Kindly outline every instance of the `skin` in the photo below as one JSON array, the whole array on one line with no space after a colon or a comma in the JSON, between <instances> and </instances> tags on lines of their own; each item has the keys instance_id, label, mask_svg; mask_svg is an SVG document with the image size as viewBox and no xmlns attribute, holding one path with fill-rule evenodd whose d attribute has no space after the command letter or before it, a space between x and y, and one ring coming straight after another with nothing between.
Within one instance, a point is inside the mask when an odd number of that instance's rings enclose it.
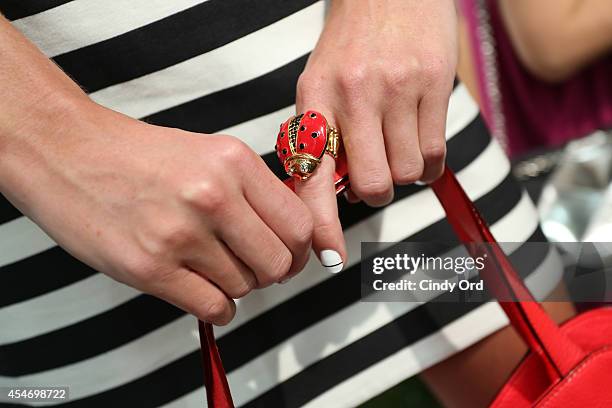
<instances>
[{"instance_id":1,"label":"skin","mask_svg":"<svg viewBox=\"0 0 612 408\"><path fill-rule=\"evenodd\" d=\"M310 212L303 202L281 183L258 155L242 142L229 136L197 134L145 124L95 104L77 86L0 16L0 184L0 191L18 208L74 256L117 280L170 302L204 320L219 324L227 324L235 314L234 298L240 298L252 290L285 280L302 269L309 256L313 224Z\"/></svg>"},{"instance_id":2,"label":"skin","mask_svg":"<svg viewBox=\"0 0 612 408\"><path fill-rule=\"evenodd\" d=\"M362 200L372 206L383 206L393 199L393 184L404 185L418 181L431 182L442 174L446 152L445 139L445 118L454 78L457 56L456 13L453 0L410 1L400 0L375 1L365 0L354 1L334 0L331 4L325 28L297 84L297 111L313 109L323 112L329 123L341 130L351 178L350 201ZM337 208L332 181L334 161L326 155L314 175L305 182L297 183L296 192L316 215L312 246L317 254L322 250L336 250L346 264L345 242L337 215Z\"/></svg>"},{"instance_id":3,"label":"skin","mask_svg":"<svg viewBox=\"0 0 612 408\"><path fill-rule=\"evenodd\" d=\"M560 82L569 77L596 59L609 52L612 47L612 2L607 0L499 0L502 17L517 53L524 65L536 76L550 82Z\"/></svg>"}]
</instances>

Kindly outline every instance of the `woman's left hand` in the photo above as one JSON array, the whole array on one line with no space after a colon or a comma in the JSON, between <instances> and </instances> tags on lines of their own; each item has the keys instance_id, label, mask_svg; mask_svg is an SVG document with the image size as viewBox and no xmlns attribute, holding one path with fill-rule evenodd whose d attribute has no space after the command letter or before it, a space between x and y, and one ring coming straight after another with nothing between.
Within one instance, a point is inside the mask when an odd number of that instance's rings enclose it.
<instances>
[{"instance_id":1,"label":"woman's left hand","mask_svg":"<svg viewBox=\"0 0 612 408\"><path fill-rule=\"evenodd\" d=\"M442 174L446 152L445 139L446 114L455 74L457 55L456 11L453 0L332 0L325 28L298 82L296 109L301 112L311 109L324 113L330 125L340 129L347 158L350 177L352 199L360 199L372 206L382 206L392 201L394 184L403 185L418 181L431 182ZM313 246L324 266L346 261L346 249L338 216L332 177L335 161L326 155L314 175L306 181L297 183L296 191L313 212L315 222Z\"/></svg>"}]
</instances>

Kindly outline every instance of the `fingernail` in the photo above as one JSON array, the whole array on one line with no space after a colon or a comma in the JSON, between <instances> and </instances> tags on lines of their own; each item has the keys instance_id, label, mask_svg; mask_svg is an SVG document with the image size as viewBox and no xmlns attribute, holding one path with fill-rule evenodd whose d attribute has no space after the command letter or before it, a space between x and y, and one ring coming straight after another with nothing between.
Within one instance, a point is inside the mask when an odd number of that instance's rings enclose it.
<instances>
[{"instance_id":1,"label":"fingernail","mask_svg":"<svg viewBox=\"0 0 612 408\"><path fill-rule=\"evenodd\" d=\"M320 256L321 264L328 272L332 273L336 273L340 272L343 268L343 262L341 257L339 253L333 250L326 249L321 251Z\"/></svg>"},{"instance_id":2,"label":"fingernail","mask_svg":"<svg viewBox=\"0 0 612 408\"><path fill-rule=\"evenodd\" d=\"M421 181L415 181L414 184L417 185L421 186L425 186L428 184Z\"/></svg>"},{"instance_id":3,"label":"fingernail","mask_svg":"<svg viewBox=\"0 0 612 408\"><path fill-rule=\"evenodd\" d=\"M280 284L284 284L288 282L292 279L292 277L288 277L278 282Z\"/></svg>"}]
</instances>

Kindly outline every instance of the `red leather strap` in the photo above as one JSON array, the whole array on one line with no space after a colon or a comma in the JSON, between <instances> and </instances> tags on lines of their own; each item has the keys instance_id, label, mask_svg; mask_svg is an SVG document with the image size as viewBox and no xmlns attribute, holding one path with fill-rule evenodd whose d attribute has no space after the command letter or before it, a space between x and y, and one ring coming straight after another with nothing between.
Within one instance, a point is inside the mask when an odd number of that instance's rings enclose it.
<instances>
[{"instance_id":1,"label":"red leather strap","mask_svg":"<svg viewBox=\"0 0 612 408\"><path fill-rule=\"evenodd\" d=\"M501 299L500 304L514 327L534 353L540 356L546 367L552 381L565 377L578 362L584 359L586 352L564 335L555 323L534 299L495 240L486 223L460 185L450 169L446 168L442 177L433 183L431 187L440 201L455 232L474 258L486 255L487 263L481 274L491 292L497 299ZM200 322L200 332L207 393L209 407L222 408L233 408L232 399L213 335L212 326ZM337 159L335 176L337 193L344 191L348 187L347 165L344 155ZM284 181L291 189L294 185L293 180ZM513 298L514 302L506 301ZM485 243L489 245L477 245Z\"/></svg>"},{"instance_id":2,"label":"red leather strap","mask_svg":"<svg viewBox=\"0 0 612 408\"><path fill-rule=\"evenodd\" d=\"M474 257L486 255L487 260L485 268L481 271L481 275L493 295L500 300L500 304L514 327L532 351L541 356L553 380L566 376L576 364L586 356L586 352L561 333L560 329L530 293L508 259L499 246L482 217L462 188L451 170L446 168L443 176L430 185L445 210L449 222L460 239Z\"/></svg>"},{"instance_id":3,"label":"red leather strap","mask_svg":"<svg viewBox=\"0 0 612 408\"><path fill-rule=\"evenodd\" d=\"M207 396L208 408L234 408L233 402L225 373L214 337L213 328L211 324L198 321L201 347L204 375L204 380Z\"/></svg>"}]
</instances>

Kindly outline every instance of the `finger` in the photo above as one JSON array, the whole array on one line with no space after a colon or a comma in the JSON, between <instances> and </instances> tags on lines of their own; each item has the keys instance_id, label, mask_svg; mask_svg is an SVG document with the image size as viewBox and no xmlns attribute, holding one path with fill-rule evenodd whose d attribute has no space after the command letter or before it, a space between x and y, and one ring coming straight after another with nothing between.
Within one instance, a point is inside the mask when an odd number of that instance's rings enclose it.
<instances>
[{"instance_id":1,"label":"finger","mask_svg":"<svg viewBox=\"0 0 612 408\"><path fill-rule=\"evenodd\" d=\"M382 131L381 120L374 115L363 112L359 114L354 114L350 116L341 116L339 126L341 130L346 153L351 185L351 189L355 195L371 206L384 206L393 200L393 182L387 159Z\"/></svg>"},{"instance_id":2,"label":"finger","mask_svg":"<svg viewBox=\"0 0 612 408\"><path fill-rule=\"evenodd\" d=\"M246 201L229 207L224 215L223 219L232 221L226 221L218 229L219 236L237 257L254 272L260 288L284 281L288 276L292 263L292 254L280 239L263 221Z\"/></svg>"},{"instance_id":3,"label":"finger","mask_svg":"<svg viewBox=\"0 0 612 408\"><path fill-rule=\"evenodd\" d=\"M385 115L383 126L386 151L394 184L403 185L411 184L418 180L422 177L424 166L424 161L420 149L417 124L418 114L416 106L412 108L408 106L396 106Z\"/></svg>"},{"instance_id":4,"label":"finger","mask_svg":"<svg viewBox=\"0 0 612 408\"><path fill-rule=\"evenodd\" d=\"M420 102L419 107L418 119L419 135L419 144L424 163L423 175L420 180L428 183L432 182L442 175L446 156L446 141L445 137L446 119L450 93L441 92L425 95Z\"/></svg>"},{"instance_id":5,"label":"finger","mask_svg":"<svg viewBox=\"0 0 612 408\"><path fill-rule=\"evenodd\" d=\"M288 275L292 276L302 270L309 258L313 231L313 222L311 213L305 204L271 172L262 160L258 158L260 165L245 170L247 179L244 188L244 193L248 202L257 214L279 238L290 252L292 261Z\"/></svg>"},{"instance_id":6,"label":"finger","mask_svg":"<svg viewBox=\"0 0 612 408\"><path fill-rule=\"evenodd\" d=\"M192 255L186 258L185 263L196 272L205 277L217 285L225 294L234 299L238 299L243 297L258 286L258 283L254 273L239 259L235 256L229 248L222 241L215 240L205 247L199 246L195 248Z\"/></svg>"},{"instance_id":7,"label":"finger","mask_svg":"<svg viewBox=\"0 0 612 408\"><path fill-rule=\"evenodd\" d=\"M217 325L224 325L228 323L233 319L236 309L234 301L226 296L221 290L198 274L186 268L182 268L167 276L163 279L153 283L152 287L148 288L148 292L169 302L191 314L195 315L199 320L210 322Z\"/></svg>"},{"instance_id":8,"label":"finger","mask_svg":"<svg viewBox=\"0 0 612 408\"><path fill-rule=\"evenodd\" d=\"M316 170L311 177L304 181L297 181L295 185L296 192L310 210L314 216L312 247L327 271L333 273L340 272L347 260L346 247L341 225L338 216L338 210L333 176L335 167L334 159L326 153Z\"/></svg>"}]
</instances>

